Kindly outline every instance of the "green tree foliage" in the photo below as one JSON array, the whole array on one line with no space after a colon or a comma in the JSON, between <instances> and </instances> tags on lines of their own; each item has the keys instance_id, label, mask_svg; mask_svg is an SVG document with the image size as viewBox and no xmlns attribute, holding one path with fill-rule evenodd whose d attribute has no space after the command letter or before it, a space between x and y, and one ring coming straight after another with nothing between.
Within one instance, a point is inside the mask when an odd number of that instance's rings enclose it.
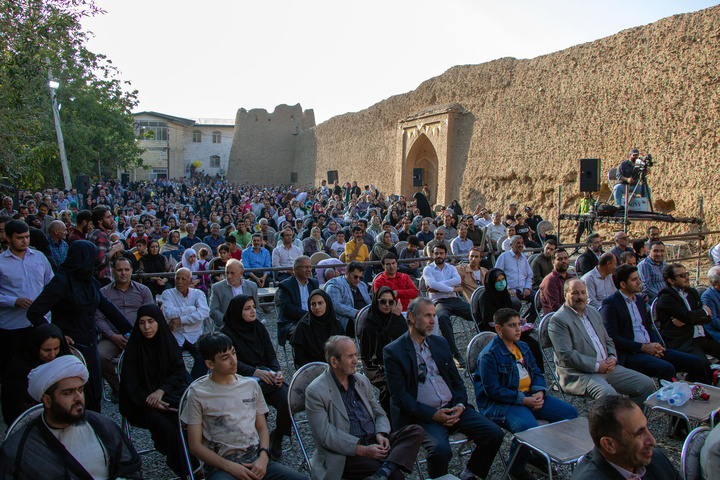
<instances>
[{"instance_id":1,"label":"green tree foliage","mask_svg":"<svg viewBox=\"0 0 720 480\"><path fill-rule=\"evenodd\" d=\"M118 71L105 56L91 52L85 46L88 33L82 30L80 19L103 13L91 0L0 0L0 113L0 174L11 178L12 183L19 187L34 187L63 184L52 114L51 96L48 85L48 73L61 84L56 96L61 106L60 115L71 174L96 174L99 159L104 175L114 176L115 168L139 164L142 151L136 145L131 110L137 103L137 91L126 92L129 83L120 81Z\"/></svg>"}]
</instances>

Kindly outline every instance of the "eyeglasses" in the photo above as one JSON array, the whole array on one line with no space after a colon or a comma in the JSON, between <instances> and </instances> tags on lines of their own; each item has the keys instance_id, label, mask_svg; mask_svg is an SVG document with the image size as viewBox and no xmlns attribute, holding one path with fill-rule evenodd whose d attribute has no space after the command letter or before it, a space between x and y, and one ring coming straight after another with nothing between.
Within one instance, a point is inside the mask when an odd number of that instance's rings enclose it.
<instances>
[{"instance_id":1,"label":"eyeglasses","mask_svg":"<svg viewBox=\"0 0 720 480\"><path fill-rule=\"evenodd\" d=\"M395 305L396 301L392 299L379 299L378 302L381 305Z\"/></svg>"},{"instance_id":2,"label":"eyeglasses","mask_svg":"<svg viewBox=\"0 0 720 480\"><path fill-rule=\"evenodd\" d=\"M427 379L428 368L426 363L424 361L418 365L418 376L417 378L419 383L424 383Z\"/></svg>"}]
</instances>

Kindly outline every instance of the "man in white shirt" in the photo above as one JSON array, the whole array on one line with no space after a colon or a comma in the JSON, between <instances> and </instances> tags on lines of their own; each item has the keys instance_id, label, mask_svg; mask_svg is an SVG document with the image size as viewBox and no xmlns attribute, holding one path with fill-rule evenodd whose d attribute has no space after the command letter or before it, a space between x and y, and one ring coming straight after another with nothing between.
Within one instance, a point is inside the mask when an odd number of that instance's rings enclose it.
<instances>
[{"instance_id":1,"label":"man in white shirt","mask_svg":"<svg viewBox=\"0 0 720 480\"><path fill-rule=\"evenodd\" d=\"M613 294L617 291L613 280L612 273L615 269L617 265L616 256L611 252L607 252L600 256L598 265L589 272L585 274L582 278L586 285L588 297L588 304L599 309L602 305L603 300Z\"/></svg>"},{"instance_id":2,"label":"man in white shirt","mask_svg":"<svg viewBox=\"0 0 720 480\"><path fill-rule=\"evenodd\" d=\"M497 211L493 213L492 223L487 225L486 233L488 242L492 247L495 251L499 251L500 247L498 244L499 240L507 235L507 229L505 225L501 222L503 218L501 213Z\"/></svg>"},{"instance_id":3,"label":"man in white shirt","mask_svg":"<svg viewBox=\"0 0 720 480\"><path fill-rule=\"evenodd\" d=\"M520 301L523 300L533 302L536 291L532 289L533 272L526 257L522 253L524 246L524 241L521 235L515 235L510 240L511 246L511 250L503 253L498 257L495 267L504 271L506 278L508 291L512 297ZM536 316L535 309L531 308L527 321L533 321ZM514 300L515 307L519 306Z\"/></svg>"},{"instance_id":4,"label":"man in white shirt","mask_svg":"<svg viewBox=\"0 0 720 480\"><path fill-rule=\"evenodd\" d=\"M447 247L442 243L438 243L433 250L434 262L426 266L423 271L423 279L426 285L429 296L435 306L440 330L443 337L447 340L455 361L459 368L464 368L465 362L456 345L452 324L450 319L452 315L459 316L468 321L473 321L470 305L457 295L463 292L462 280L456 268L446 263Z\"/></svg>"},{"instance_id":5,"label":"man in white shirt","mask_svg":"<svg viewBox=\"0 0 720 480\"><path fill-rule=\"evenodd\" d=\"M293 273L293 263L295 259L303 254L303 250L293 244L293 239L294 235L291 228L284 228L281 234L281 239L282 243L272 250L272 268L283 267L287 267L288 271L281 271L277 272L277 276L278 282L282 281L290 277Z\"/></svg>"},{"instance_id":6,"label":"man in white shirt","mask_svg":"<svg viewBox=\"0 0 720 480\"><path fill-rule=\"evenodd\" d=\"M460 255L467 256L474 246L473 242L467 238L467 225L460 224L457 229L458 233L458 237L454 238L451 242L451 250L453 255Z\"/></svg>"},{"instance_id":7,"label":"man in white shirt","mask_svg":"<svg viewBox=\"0 0 720 480\"><path fill-rule=\"evenodd\" d=\"M190 376L196 379L208 372L204 364L203 359L196 345L197 340L203 334L203 323L210 313L205 295L201 290L190 288L192 281L191 271L186 268L181 268L176 271L175 278L176 288L165 290L162 294L162 309L171 330L181 348L190 352L195 360Z\"/></svg>"}]
</instances>

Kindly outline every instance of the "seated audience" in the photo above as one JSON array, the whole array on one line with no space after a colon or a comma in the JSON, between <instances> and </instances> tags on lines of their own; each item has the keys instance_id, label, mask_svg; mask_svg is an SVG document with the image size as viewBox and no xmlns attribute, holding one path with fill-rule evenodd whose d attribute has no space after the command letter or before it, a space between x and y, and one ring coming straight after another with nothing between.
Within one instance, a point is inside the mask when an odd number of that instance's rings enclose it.
<instances>
[{"instance_id":1,"label":"seated audience","mask_svg":"<svg viewBox=\"0 0 720 480\"><path fill-rule=\"evenodd\" d=\"M383 361L383 348L407 331L407 323L400 311L400 305L391 287L382 286L375 293L370 312L364 322L360 322L357 327L360 350L360 356L367 376L371 382L379 391L379 401L382 407L386 412L390 412L390 400L385 377Z\"/></svg>"},{"instance_id":2,"label":"seated audience","mask_svg":"<svg viewBox=\"0 0 720 480\"><path fill-rule=\"evenodd\" d=\"M220 227L218 223L213 223L210 229L210 233L203 238L203 242L210 247L212 252L214 255L218 253L217 248L221 245L225 244L225 237L220 234Z\"/></svg>"},{"instance_id":3,"label":"seated audience","mask_svg":"<svg viewBox=\"0 0 720 480\"><path fill-rule=\"evenodd\" d=\"M715 474L711 472L716 472L720 471L720 429L716 425L706 438L700 453L700 467L702 478L702 480L712 480Z\"/></svg>"},{"instance_id":4,"label":"seated audience","mask_svg":"<svg viewBox=\"0 0 720 480\"><path fill-rule=\"evenodd\" d=\"M397 251L392 241L390 232L383 231L376 236L375 242L370 257L370 261L380 261L389 253L391 253L397 257ZM382 267L379 268L374 271L381 271Z\"/></svg>"},{"instance_id":5,"label":"seated audience","mask_svg":"<svg viewBox=\"0 0 720 480\"><path fill-rule=\"evenodd\" d=\"M547 314L558 310L564 302L564 285L567 280L576 277L568 272L569 262L569 257L567 251L561 247L553 251L554 268L543 280L540 287L540 297L543 314Z\"/></svg>"},{"instance_id":6,"label":"seated audience","mask_svg":"<svg viewBox=\"0 0 720 480\"><path fill-rule=\"evenodd\" d=\"M345 329L335 315L332 299L324 290L316 289L310 295L307 303L308 307L307 314L299 321L290 340L294 353L294 367L299 368L308 363L324 361L324 344L332 335L341 335L345 333Z\"/></svg>"},{"instance_id":7,"label":"seated audience","mask_svg":"<svg viewBox=\"0 0 720 480\"><path fill-rule=\"evenodd\" d=\"M377 401L368 378L356 372L357 356L355 343L348 336L333 336L325 343L325 354L328 367L325 372L313 380L306 390L306 408L308 421L317 449L311 460L311 475L313 479L341 478L351 480L404 479L403 473L411 472L424 436L424 430L416 425L408 425L392 433L389 420Z\"/></svg>"},{"instance_id":8,"label":"seated audience","mask_svg":"<svg viewBox=\"0 0 720 480\"><path fill-rule=\"evenodd\" d=\"M205 334L197 341L206 365L211 374L188 387L187 401L179 416L188 429L188 443L190 452L204 463L207 480L221 480L239 478L251 479L264 471L263 478L269 480L302 480L307 478L291 468L272 461L269 457L269 432L266 419L268 409L257 380L237 375L237 362L232 342L225 334Z\"/></svg>"},{"instance_id":9,"label":"seated audience","mask_svg":"<svg viewBox=\"0 0 720 480\"><path fill-rule=\"evenodd\" d=\"M576 273L578 277L581 277L597 266L599 261L600 256L604 253L602 249L602 239L599 233L592 233L586 238L587 250L576 259Z\"/></svg>"},{"instance_id":10,"label":"seated audience","mask_svg":"<svg viewBox=\"0 0 720 480\"><path fill-rule=\"evenodd\" d=\"M410 303L407 315L409 331L385 347L383 353L386 378L391 398L391 415L394 428L399 429L412 424L421 426L425 431L424 447L427 453L427 464L429 477L436 478L447 474L452 452L448 439L450 434L458 431L466 435L476 446L459 478L486 478L504 437L502 430L475 410L466 406L468 399L464 381L455 366L449 344L442 336L432 335L435 319L435 308L431 300L420 296Z\"/></svg>"},{"instance_id":11,"label":"seated audience","mask_svg":"<svg viewBox=\"0 0 720 480\"><path fill-rule=\"evenodd\" d=\"M229 249L227 245L223 244L218 247L217 251L218 257L213 258L210 262L208 266L208 270L211 271L224 270L227 263L230 259L230 254ZM225 278L223 273L218 274L211 274L211 280L213 287L217 283L221 281Z\"/></svg>"},{"instance_id":12,"label":"seated audience","mask_svg":"<svg viewBox=\"0 0 720 480\"><path fill-rule=\"evenodd\" d=\"M647 257L647 253L648 249L645 239L637 239L639 240L634 240L632 244L634 252L636 255L637 261L639 262Z\"/></svg>"},{"instance_id":13,"label":"seated audience","mask_svg":"<svg viewBox=\"0 0 720 480\"><path fill-rule=\"evenodd\" d=\"M283 229L280 235L281 243L274 248L271 256L273 268L284 267L289 269L285 271L276 271L278 281L282 282L293 275L294 266L294 262L299 256L303 255L303 249L293 244L294 233L290 227Z\"/></svg>"},{"instance_id":14,"label":"seated audience","mask_svg":"<svg viewBox=\"0 0 720 480\"><path fill-rule=\"evenodd\" d=\"M271 256L269 251L263 245L263 239L261 233L254 233L251 238L251 245L246 248L243 252L243 265L250 269L271 268ZM247 278L252 281L260 288L264 288L270 284L271 275L269 271L248 273Z\"/></svg>"},{"instance_id":15,"label":"seated audience","mask_svg":"<svg viewBox=\"0 0 720 480\"><path fill-rule=\"evenodd\" d=\"M615 256L612 252L608 252L601 255L598 265L581 277L586 286L589 305L599 309L604 299L616 292L617 289L614 284L612 274L618 264Z\"/></svg>"},{"instance_id":16,"label":"seated audience","mask_svg":"<svg viewBox=\"0 0 720 480\"><path fill-rule=\"evenodd\" d=\"M276 409L276 428L270 432L270 452L272 459L279 459L282 455L282 444L283 436L291 436L291 423L288 404L288 387L284 380L270 336L264 324L257 319L256 308L256 299L252 296L245 294L239 294L230 301L224 316L222 332L231 339L236 353L237 363L237 373L245 377L255 377L260 385L265 402Z\"/></svg>"},{"instance_id":17,"label":"seated audience","mask_svg":"<svg viewBox=\"0 0 720 480\"><path fill-rule=\"evenodd\" d=\"M463 290L462 294L465 300L469 303L473 293L479 286L483 286L486 274L488 270L481 265L483 254L482 250L477 247L472 247L468 254L468 263L461 264L456 266L459 276L461 277Z\"/></svg>"},{"instance_id":18,"label":"seated audience","mask_svg":"<svg viewBox=\"0 0 720 480\"><path fill-rule=\"evenodd\" d=\"M637 265L640 278L643 285L643 293L651 304L656 299L659 293L665 286L665 281L663 276L663 272L666 265L664 261L665 253L665 245L661 242L657 241L650 244L648 256Z\"/></svg>"},{"instance_id":19,"label":"seated audience","mask_svg":"<svg viewBox=\"0 0 720 480\"><path fill-rule=\"evenodd\" d=\"M316 268L315 272L318 281L321 287L328 281L338 276L344 275L345 269L344 267L334 267L334 265L344 265L336 258L332 258L328 259L325 259L318 262L317 266L320 267L324 266L324 268Z\"/></svg>"},{"instance_id":20,"label":"seated audience","mask_svg":"<svg viewBox=\"0 0 720 480\"><path fill-rule=\"evenodd\" d=\"M338 258L345 250L345 233L340 229L335 235L335 240L330 247L329 251L330 255L334 258Z\"/></svg>"},{"instance_id":21,"label":"seated audience","mask_svg":"<svg viewBox=\"0 0 720 480\"><path fill-rule=\"evenodd\" d=\"M140 307L137 313L137 320L134 325L123 356L120 378L120 412L133 427L150 430L155 448L163 455L167 456L167 465L178 475L183 477L188 475L181 435L178 427L177 410L180 400L188 385L188 381L182 354L160 308L152 302Z\"/></svg>"},{"instance_id":22,"label":"seated audience","mask_svg":"<svg viewBox=\"0 0 720 480\"><path fill-rule=\"evenodd\" d=\"M158 273L167 273L172 271L167 257L159 254L160 247L156 240L151 240L148 246L148 250L146 254L140 258L138 272L147 274ZM144 285L148 287L154 297L161 295L166 288L169 288L168 282L170 281L170 276L146 277L143 280Z\"/></svg>"},{"instance_id":23,"label":"seated audience","mask_svg":"<svg viewBox=\"0 0 720 480\"><path fill-rule=\"evenodd\" d=\"M258 297L258 286L253 282L248 281L243 278L244 267L243 262L233 259L229 259L225 267L225 279L215 284L212 289L209 305L210 315L215 327L219 330L223 325L223 319L232 298L241 294L252 296L255 300L257 306L259 302Z\"/></svg>"},{"instance_id":24,"label":"seated audience","mask_svg":"<svg viewBox=\"0 0 720 480\"><path fill-rule=\"evenodd\" d=\"M420 243L418 239L415 235L410 235L407 240L407 246L400 251L399 259L402 260L415 258L416 259L420 257ZM413 262L399 262L398 270L409 275L414 278L420 278L422 275L421 265L419 261L415 261Z\"/></svg>"},{"instance_id":25,"label":"seated audience","mask_svg":"<svg viewBox=\"0 0 720 480\"><path fill-rule=\"evenodd\" d=\"M503 218L501 212L497 211L493 213L492 219L492 223L488 224L486 228L486 234L489 244L495 252L502 250L498 244L501 239L508 236L507 227L502 222Z\"/></svg>"},{"instance_id":26,"label":"seated audience","mask_svg":"<svg viewBox=\"0 0 720 480\"><path fill-rule=\"evenodd\" d=\"M180 243L180 234L178 230L174 230L169 234L168 241L162 245L159 253L167 257L170 263L170 264L172 270L182 259L185 248Z\"/></svg>"},{"instance_id":27,"label":"seated audience","mask_svg":"<svg viewBox=\"0 0 720 480\"><path fill-rule=\"evenodd\" d=\"M502 308L494 314L495 330L497 334L480 354L473 379L478 409L485 417L513 433L527 430L538 426L537 420L554 422L576 418L579 412L572 405L548 395L545 379L536 364L534 357L527 344L521 341L521 320L518 312L510 308ZM520 448L510 474L517 478L526 478L525 467L531 452L525 447ZM514 440L509 455L511 460L519 446ZM537 456L538 463L545 465L545 459Z\"/></svg>"},{"instance_id":28,"label":"seated audience","mask_svg":"<svg viewBox=\"0 0 720 480\"><path fill-rule=\"evenodd\" d=\"M571 279L565 283L565 303L553 316L548 326L548 335L552 344L557 376L564 391L576 395L588 396L595 399L618 393L627 395L641 407L644 403L645 399L656 390L654 381L647 376L619 365L615 345L605 329L599 312L593 307L587 307L587 295L584 283L578 279Z\"/></svg>"},{"instance_id":29,"label":"seated audience","mask_svg":"<svg viewBox=\"0 0 720 480\"><path fill-rule=\"evenodd\" d=\"M572 480L608 480L641 478L645 480L678 480L682 478L668 458L659 450L654 448L656 442L647 425L647 420L640 407L627 398L616 395L609 395L596 401L590 409L588 417L589 429L595 448L585 456L573 472Z\"/></svg>"},{"instance_id":30,"label":"seated audience","mask_svg":"<svg viewBox=\"0 0 720 480\"><path fill-rule=\"evenodd\" d=\"M471 249L475 246L472 240L468 239L468 229L466 225L460 224L457 230L458 236L454 238L450 243L450 248L453 255L468 255Z\"/></svg>"},{"instance_id":31,"label":"seated audience","mask_svg":"<svg viewBox=\"0 0 720 480\"><path fill-rule=\"evenodd\" d=\"M430 242L426 243L424 250L425 256L429 257L433 256L434 249L436 245L444 245L446 249L446 252L450 252L450 244L449 240L445 240L445 230L440 228L436 228L434 232L434 238ZM448 259L448 263L452 263L452 261Z\"/></svg>"},{"instance_id":32,"label":"seated audience","mask_svg":"<svg viewBox=\"0 0 720 480\"><path fill-rule=\"evenodd\" d=\"M720 343L714 340L711 336L707 335L703 326L711 322L711 311L709 307L702 304L700 296L696 289L690 287L689 275L684 266L677 263L665 265L663 272L663 277L666 285L659 291L655 308L660 326L660 331L665 341L667 347L698 356L708 366L707 354L720 359Z\"/></svg>"},{"instance_id":33,"label":"seated audience","mask_svg":"<svg viewBox=\"0 0 720 480\"><path fill-rule=\"evenodd\" d=\"M34 368L51 361L62 355L70 355L70 350L68 344L60 328L52 324L45 324L34 328L26 339L21 348L12 356L2 380L3 387L0 391L2 399L2 411L6 426L11 425L20 414L38 403L28 394L28 375Z\"/></svg>"},{"instance_id":34,"label":"seated audience","mask_svg":"<svg viewBox=\"0 0 720 480\"><path fill-rule=\"evenodd\" d=\"M367 285L361 281L364 268L360 262L352 261L347 265L345 275L336 277L328 281L325 286L325 290L331 299L337 318L343 329L347 331L349 335L354 337L354 330L355 326L354 321L361 309L370 304L371 300Z\"/></svg>"},{"instance_id":35,"label":"seated audience","mask_svg":"<svg viewBox=\"0 0 720 480\"><path fill-rule=\"evenodd\" d=\"M616 258L616 262L618 265L621 264L621 255L626 252L632 253L634 252L633 248L629 246L629 237L626 232L620 231L615 233L614 237L615 245L609 252L613 254Z\"/></svg>"},{"instance_id":36,"label":"seated audience","mask_svg":"<svg viewBox=\"0 0 720 480\"><path fill-rule=\"evenodd\" d=\"M602 303L601 315L608 334L615 344L618 356L618 364L662 380L675 381L677 376L676 371L687 372L686 381L708 383L710 379L707 368L699 357L663 347L663 341L652 326L646 303L640 295L642 288L636 266L619 266L611 275L618 291L606 298Z\"/></svg>"},{"instance_id":37,"label":"seated audience","mask_svg":"<svg viewBox=\"0 0 720 480\"><path fill-rule=\"evenodd\" d=\"M704 325L705 332L716 341L720 343L720 267L714 265L708 272L708 281L711 286L702 294L701 299L702 303L710 309L711 321Z\"/></svg>"},{"instance_id":38,"label":"seated audience","mask_svg":"<svg viewBox=\"0 0 720 480\"><path fill-rule=\"evenodd\" d=\"M311 229L311 234L303 242L304 249L303 250L303 254L309 257L318 252L324 252L325 248L324 240L323 240L320 228L316 226Z\"/></svg>"},{"instance_id":39,"label":"seated audience","mask_svg":"<svg viewBox=\"0 0 720 480\"><path fill-rule=\"evenodd\" d=\"M66 355L34 368L28 376L28 392L35 401L44 405L41 417L20 427L4 441L0 450L0 478L44 479L79 478L113 478L142 479L141 460L131 443L116 423L108 417L85 409L84 388L89 376L87 369L79 359L72 355Z\"/></svg>"},{"instance_id":40,"label":"seated audience","mask_svg":"<svg viewBox=\"0 0 720 480\"><path fill-rule=\"evenodd\" d=\"M409 275L398 271L397 256L389 251L382 259L383 272L377 276L373 282L373 287L376 292L382 287L386 286L391 288L401 305L402 311L406 311L410 301L418 296L419 292Z\"/></svg>"},{"instance_id":41,"label":"seated audience","mask_svg":"<svg viewBox=\"0 0 720 480\"><path fill-rule=\"evenodd\" d=\"M277 302L278 312L278 343L281 347L285 345L287 339L291 338L298 323L308 313L308 301L310 293L319 288L318 280L311 278L312 268L309 257L302 255L293 260L293 269L294 275L280 282L278 286L278 298Z\"/></svg>"},{"instance_id":42,"label":"seated audience","mask_svg":"<svg viewBox=\"0 0 720 480\"><path fill-rule=\"evenodd\" d=\"M526 257L522 253L524 246L524 242L521 236L517 235L510 238L511 242L511 250L503 253L499 256L494 267L504 271L506 275L508 290L511 296L515 297L519 300L523 300L533 302L534 298L536 292L532 289L533 272ZM532 321L536 318L535 309L531 309L527 320Z\"/></svg>"},{"instance_id":43,"label":"seated audience","mask_svg":"<svg viewBox=\"0 0 720 480\"><path fill-rule=\"evenodd\" d=\"M620 259L620 265L624 264L628 264L632 266L637 266L637 255L633 252L626 251L621 254Z\"/></svg>"},{"instance_id":44,"label":"seated audience","mask_svg":"<svg viewBox=\"0 0 720 480\"><path fill-rule=\"evenodd\" d=\"M551 239L546 242L543 247L543 252L538 254L529 262L533 273L532 289L536 290L540 289L540 285L545 277L550 274L554 267L553 260L553 253L557 247L557 242Z\"/></svg>"}]
</instances>

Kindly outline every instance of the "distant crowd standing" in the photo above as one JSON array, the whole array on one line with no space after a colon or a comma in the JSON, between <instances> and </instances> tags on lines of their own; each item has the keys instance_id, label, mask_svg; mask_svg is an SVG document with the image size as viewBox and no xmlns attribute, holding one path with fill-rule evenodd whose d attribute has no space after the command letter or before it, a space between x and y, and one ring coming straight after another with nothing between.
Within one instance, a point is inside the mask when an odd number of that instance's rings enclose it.
<instances>
[{"instance_id":1,"label":"distant crowd standing","mask_svg":"<svg viewBox=\"0 0 720 480\"><path fill-rule=\"evenodd\" d=\"M455 472L462 480L487 477L506 431L515 432L579 416L576 408L549 394L538 336L541 317L563 392L597 399L588 416L594 446L572 478L680 478L656 444L641 410L644 400L658 388L653 378L674 381L681 371L687 380L708 384L713 380L709 357L720 358L720 265L707 272L711 286L702 293L691 287L685 266L667 262L658 227L649 227L646 238L632 241L624 231L613 235L614 247L604 252L602 236L590 233L573 269L570 256L532 206L509 205L505 213L479 207L467 215L457 202L431 210L427 191L412 198L381 194L372 184L360 189L356 182L302 189L286 186L239 186L208 177L123 185L111 180L82 193L54 189L5 197L0 212L0 361L2 412L8 426L28 408L42 403L42 414L10 435L0 449L0 476L8 478L142 478L140 458L124 432L101 412L105 382L122 415L132 426L149 430L168 467L183 479L192 471L212 479L306 478L281 462L284 438L292 435L287 383L278 356L290 356L296 370L317 361L328 365L305 389L305 405L315 447L309 471L311 479L398 479L411 471L422 446L430 478L447 474L452 456L448 435L460 431L476 444L463 470ZM456 345L452 317L469 322L471 330L496 332L477 359L465 359ZM532 469L546 470L545 461L513 442L511 479L533 478ZM258 315L260 294L276 287L277 339L273 339ZM720 469L720 430L715 429L703 449L703 474ZM459 371L474 363L473 392L468 392ZM178 421L187 426L187 460ZM191 372L184 367L183 350L193 358ZM278 413L268 425L268 404ZM687 425L679 421L678 433L687 433Z\"/></svg>"}]
</instances>

